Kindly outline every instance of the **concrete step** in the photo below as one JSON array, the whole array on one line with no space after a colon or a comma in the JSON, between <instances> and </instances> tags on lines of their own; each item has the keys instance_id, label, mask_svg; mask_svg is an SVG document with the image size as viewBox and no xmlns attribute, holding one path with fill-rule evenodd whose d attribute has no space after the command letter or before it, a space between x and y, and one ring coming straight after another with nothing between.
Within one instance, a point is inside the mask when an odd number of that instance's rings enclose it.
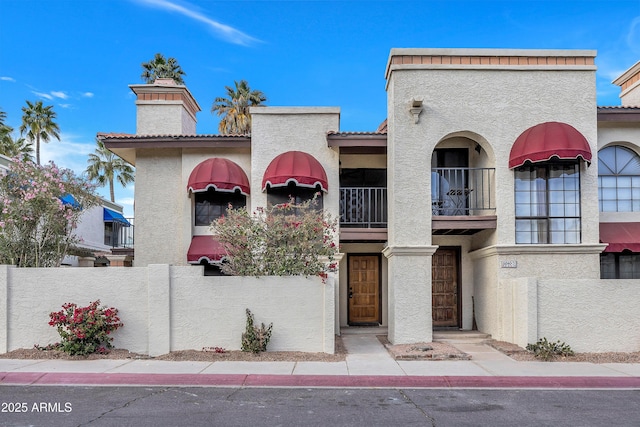
<instances>
[{"instance_id":1,"label":"concrete step","mask_svg":"<svg viewBox=\"0 0 640 427\"><path fill-rule=\"evenodd\" d=\"M433 342L454 343L484 343L489 340L491 340L491 335L477 331L443 330L433 331Z\"/></svg>"}]
</instances>

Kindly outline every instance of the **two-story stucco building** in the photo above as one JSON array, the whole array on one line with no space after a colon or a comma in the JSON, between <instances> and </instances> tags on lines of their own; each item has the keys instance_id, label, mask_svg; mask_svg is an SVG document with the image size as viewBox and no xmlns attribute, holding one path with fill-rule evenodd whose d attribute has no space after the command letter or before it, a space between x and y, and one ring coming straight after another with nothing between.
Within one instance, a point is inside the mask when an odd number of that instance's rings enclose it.
<instances>
[{"instance_id":1,"label":"two-story stucco building","mask_svg":"<svg viewBox=\"0 0 640 427\"><path fill-rule=\"evenodd\" d=\"M499 339L525 345L544 336L569 342L578 351L632 350L640 347L640 226L640 106L640 70L639 62L613 83L621 86L623 107L597 107L594 50L392 49L386 66L387 120L373 132L340 132L340 108L316 107L253 107L251 135L228 136L196 134L196 115L201 109L187 88L165 80L130 87L137 96L137 134L98 134L108 148L136 166L135 212L136 224L135 265L217 263L223 255L207 227L230 203L255 209L292 194L301 200L320 190L324 209L340 219L341 258L336 296L336 333L346 325L383 325L393 343L430 342L434 328L478 329Z\"/></svg>"}]
</instances>

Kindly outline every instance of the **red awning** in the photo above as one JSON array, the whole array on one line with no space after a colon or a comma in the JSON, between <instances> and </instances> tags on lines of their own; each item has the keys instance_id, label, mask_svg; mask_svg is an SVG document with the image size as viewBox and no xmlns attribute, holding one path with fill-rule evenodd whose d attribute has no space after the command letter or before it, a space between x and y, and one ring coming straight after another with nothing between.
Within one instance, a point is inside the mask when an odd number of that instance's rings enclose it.
<instances>
[{"instance_id":1,"label":"red awning","mask_svg":"<svg viewBox=\"0 0 640 427\"><path fill-rule=\"evenodd\" d=\"M592 156L588 141L578 130L568 124L556 122L547 122L532 127L523 132L516 140L511 149L509 160L509 168L515 168L523 165L527 162L535 163L549 160L554 157L561 159L576 159L581 158L590 164Z\"/></svg>"},{"instance_id":2,"label":"red awning","mask_svg":"<svg viewBox=\"0 0 640 427\"><path fill-rule=\"evenodd\" d=\"M280 187L287 186L290 182L294 182L298 186L312 188L320 187L325 192L328 190L327 177L324 169L320 163L310 154L299 151L290 151L279 155L271 161L265 172L262 183L262 187L263 191L268 187Z\"/></svg>"},{"instance_id":3,"label":"red awning","mask_svg":"<svg viewBox=\"0 0 640 427\"><path fill-rule=\"evenodd\" d=\"M605 248L604 252L621 252L625 250L633 252L640 252L640 223L599 223L600 233L600 242L610 244Z\"/></svg>"},{"instance_id":4,"label":"red awning","mask_svg":"<svg viewBox=\"0 0 640 427\"><path fill-rule=\"evenodd\" d=\"M202 162L195 167L190 175L187 190L193 192L202 192L206 191L210 188L214 188L216 191L231 192L238 190L245 195L250 195L250 187L248 178L242 168L234 162L230 160L222 158L211 158Z\"/></svg>"},{"instance_id":5,"label":"red awning","mask_svg":"<svg viewBox=\"0 0 640 427\"><path fill-rule=\"evenodd\" d=\"M209 263L218 262L227 254L222 244L211 235L206 235L204 236L193 236L187 255L187 261L192 264L200 264L203 260Z\"/></svg>"}]
</instances>

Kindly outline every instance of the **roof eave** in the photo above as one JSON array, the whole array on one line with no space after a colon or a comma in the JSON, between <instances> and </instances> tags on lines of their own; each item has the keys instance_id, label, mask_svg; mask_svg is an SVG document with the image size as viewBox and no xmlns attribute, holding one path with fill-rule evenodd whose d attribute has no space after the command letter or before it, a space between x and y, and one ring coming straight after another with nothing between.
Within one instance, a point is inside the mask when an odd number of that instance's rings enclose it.
<instances>
[{"instance_id":1,"label":"roof eave","mask_svg":"<svg viewBox=\"0 0 640 427\"><path fill-rule=\"evenodd\" d=\"M341 154L386 154L387 146L387 133L329 133L327 136L327 143L330 148L339 148Z\"/></svg>"},{"instance_id":2,"label":"roof eave","mask_svg":"<svg viewBox=\"0 0 640 427\"><path fill-rule=\"evenodd\" d=\"M636 122L640 123L640 107L597 107L597 122Z\"/></svg>"}]
</instances>

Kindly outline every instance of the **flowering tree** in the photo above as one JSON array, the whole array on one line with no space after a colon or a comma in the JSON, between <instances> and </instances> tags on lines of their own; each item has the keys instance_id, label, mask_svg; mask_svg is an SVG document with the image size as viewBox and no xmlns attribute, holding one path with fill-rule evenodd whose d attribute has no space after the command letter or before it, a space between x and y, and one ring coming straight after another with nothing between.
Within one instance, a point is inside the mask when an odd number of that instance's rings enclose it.
<instances>
[{"instance_id":1,"label":"flowering tree","mask_svg":"<svg viewBox=\"0 0 640 427\"><path fill-rule=\"evenodd\" d=\"M258 208L252 215L244 208L233 209L229 208L226 216L220 218L212 224L212 230L227 252L227 262L222 264L222 271L227 274L252 276L273 275L281 276L292 275L317 275L325 279L328 272L335 271L337 267L334 257L338 250L336 243L336 234L337 220L316 210L308 202L301 205L288 203L265 208Z\"/></svg>"},{"instance_id":2,"label":"flowering tree","mask_svg":"<svg viewBox=\"0 0 640 427\"><path fill-rule=\"evenodd\" d=\"M75 176L71 170L59 168L52 162L41 167L32 162L14 159L9 172L0 179L0 263L15 265L19 267L45 267L58 266L68 252L79 240L73 232L83 209L87 209L97 204L98 200L91 185L84 180Z\"/></svg>"}]
</instances>

